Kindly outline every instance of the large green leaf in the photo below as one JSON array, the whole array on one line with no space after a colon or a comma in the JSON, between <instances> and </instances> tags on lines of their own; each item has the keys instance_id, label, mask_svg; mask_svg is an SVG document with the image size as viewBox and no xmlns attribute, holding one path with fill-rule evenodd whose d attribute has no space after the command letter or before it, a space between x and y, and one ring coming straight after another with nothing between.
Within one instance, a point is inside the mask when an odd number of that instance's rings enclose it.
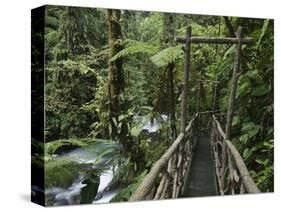
<instances>
[{"instance_id":1,"label":"large green leaf","mask_svg":"<svg viewBox=\"0 0 281 212\"><path fill-rule=\"evenodd\" d=\"M268 85L263 84L261 85L260 85L254 88L252 92L253 97L254 96L258 96L256 97L262 96L268 93L270 90L268 86Z\"/></svg>"},{"instance_id":2,"label":"large green leaf","mask_svg":"<svg viewBox=\"0 0 281 212\"><path fill-rule=\"evenodd\" d=\"M251 149L247 148L243 151L243 159L246 161L251 157L253 152L254 148Z\"/></svg>"},{"instance_id":3,"label":"large green leaf","mask_svg":"<svg viewBox=\"0 0 281 212\"><path fill-rule=\"evenodd\" d=\"M233 45L225 52L225 53L223 57L223 61L224 60L230 55L234 54L236 48L235 47L237 46Z\"/></svg>"},{"instance_id":4,"label":"large green leaf","mask_svg":"<svg viewBox=\"0 0 281 212\"><path fill-rule=\"evenodd\" d=\"M139 125L132 128L131 131L131 135L135 137L138 137L141 132L143 128L143 126L144 125L140 124Z\"/></svg>"},{"instance_id":5,"label":"large green leaf","mask_svg":"<svg viewBox=\"0 0 281 212\"><path fill-rule=\"evenodd\" d=\"M253 122L248 122L244 123L242 127L242 131L247 131L253 128L255 125Z\"/></svg>"},{"instance_id":6,"label":"large green leaf","mask_svg":"<svg viewBox=\"0 0 281 212\"><path fill-rule=\"evenodd\" d=\"M247 133L248 137L246 138L251 138L255 136L259 132L260 128L260 126L258 125L256 125L252 122L247 122L243 124L242 129L243 132Z\"/></svg>"},{"instance_id":7,"label":"large green leaf","mask_svg":"<svg viewBox=\"0 0 281 212\"><path fill-rule=\"evenodd\" d=\"M245 135L240 136L239 140L245 143L247 142L249 137L248 134L243 134Z\"/></svg>"},{"instance_id":8,"label":"large green leaf","mask_svg":"<svg viewBox=\"0 0 281 212\"><path fill-rule=\"evenodd\" d=\"M256 126L258 125L254 126L250 131L249 129L248 135L249 133L249 138L251 138L257 135L260 129L260 126Z\"/></svg>"},{"instance_id":9,"label":"large green leaf","mask_svg":"<svg viewBox=\"0 0 281 212\"><path fill-rule=\"evenodd\" d=\"M240 123L240 119L239 116L235 116L233 117L232 126L235 126Z\"/></svg>"},{"instance_id":10,"label":"large green leaf","mask_svg":"<svg viewBox=\"0 0 281 212\"><path fill-rule=\"evenodd\" d=\"M269 159L256 159L255 161L259 164L265 166L269 163Z\"/></svg>"}]
</instances>

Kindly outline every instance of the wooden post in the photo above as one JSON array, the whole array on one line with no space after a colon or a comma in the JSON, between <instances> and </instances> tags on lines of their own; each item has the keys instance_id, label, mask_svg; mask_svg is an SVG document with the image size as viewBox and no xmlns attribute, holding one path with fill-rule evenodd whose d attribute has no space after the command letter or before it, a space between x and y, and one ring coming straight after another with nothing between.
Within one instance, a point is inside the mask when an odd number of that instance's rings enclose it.
<instances>
[{"instance_id":1,"label":"wooden post","mask_svg":"<svg viewBox=\"0 0 281 212\"><path fill-rule=\"evenodd\" d=\"M233 115L234 105L235 96L236 96L237 85L239 77L240 66L241 56L241 46L242 48L241 36L242 28L238 27L236 34L238 42L236 45L236 50L234 64L232 79L231 89L228 108L225 135L224 140L229 140L231 135L231 131ZM227 160L227 148L225 142L222 151L222 162L221 177L222 175L221 182L222 190L224 190L225 175L225 171Z\"/></svg>"},{"instance_id":2,"label":"wooden post","mask_svg":"<svg viewBox=\"0 0 281 212\"><path fill-rule=\"evenodd\" d=\"M187 100L188 86L189 76L190 62L190 58L191 40L190 42L191 34L192 30L190 26L188 26L186 31L185 48L185 59L184 74L184 78L182 92L182 99L181 118L181 133L184 133L185 131L186 122L187 118L187 111L188 104Z\"/></svg>"},{"instance_id":3,"label":"wooden post","mask_svg":"<svg viewBox=\"0 0 281 212\"><path fill-rule=\"evenodd\" d=\"M196 111L197 114L199 114L199 118L197 119L196 123L195 128L197 131L198 132L199 132L200 120L200 118L204 116L205 115L200 115L199 113L200 111L200 104L201 88L201 81L199 81L197 95ZM203 124L203 121L202 122Z\"/></svg>"},{"instance_id":4,"label":"wooden post","mask_svg":"<svg viewBox=\"0 0 281 212\"><path fill-rule=\"evenodd\" d=\"M231 91L229 101L227 117L226 130L225 129L226 134L225 138L226 140L230 139L231 134L232 120L233 118L234 104L236 93L238 81L240 74L240 67L241 57L241 53L242 41L241 43L242 38L241 37L242 27L238 27L236 34L238 42L236 45L236 52L235 56L233 73L232 78Z\"/></svg>"},{"instance_id":5,"label":"wooden post","mask_svg":"<svg viewBox=\"0 0 281 212\"><path fill-rule=\"evenodd\" d=\"M200 102L201 88L201 81L199 81L197 95L197 99L196 112L199 113L200 107Z\"/></svg>"},{"instance_id":6,"label":"wooden post","mask_svg":"<svg viewBox=\"0 0 281 212\"><path fill-rule=\"evenodd\" d=\"M214 114L216 109L217 94L217 82L218 84L217 80L218 78L216 75L216 81L214 85L214 92L213 101L213 105L212 108Z\"/></svg>"}]
</instances>

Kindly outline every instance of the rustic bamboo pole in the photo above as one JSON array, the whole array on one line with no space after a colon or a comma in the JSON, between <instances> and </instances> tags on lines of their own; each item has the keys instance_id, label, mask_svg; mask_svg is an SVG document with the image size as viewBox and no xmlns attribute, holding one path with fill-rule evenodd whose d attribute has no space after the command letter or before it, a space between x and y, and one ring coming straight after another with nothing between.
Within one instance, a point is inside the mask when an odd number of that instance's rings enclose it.
<instances>
[{"instance_id":1,"label":"rustic bamboo pole","mask_svg":"<svg viewBox=\"0 0 281 212\"><path fill-rule=\"evenodd\" d=\"M192 31L191 27L189 26L188 26L186 31L185 46L185 59L184 74L184 78L182 92L182 98L181 117L181 133L184 133L185 128L186 124L187 116L187 108L188 104L187 100L188 86L189 77L190 61L190 49L191 45L190 39Z\"/></svg>"}]
</instances>

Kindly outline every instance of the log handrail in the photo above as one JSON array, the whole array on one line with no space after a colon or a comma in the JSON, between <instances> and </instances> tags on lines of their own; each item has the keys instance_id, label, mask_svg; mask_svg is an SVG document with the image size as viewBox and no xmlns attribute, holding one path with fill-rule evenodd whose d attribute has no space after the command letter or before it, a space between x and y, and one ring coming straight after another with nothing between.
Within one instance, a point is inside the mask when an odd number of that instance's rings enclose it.
<instances>
[{"instance_id":1,"label":"log handrail","mask_svg":"<svg viewBox=\"0 0 281 212\"><path fill-rule=\"evenodd\" d=\"M189 170L191 160L187 160L188 157L192 158L192 150L193 128L199 115L198 112L185 129L184 133L180 133L176 139L160 159L155 162L149 173L145 176L143 180L136 190L129 199L129 201L136 201L148 199L154 199L175 198L180 195L183 184L182 179ZM216 167L216 173L220 194L223 195L228 193L233 194L240 192L241 193L260 193L260 192L250 174L241 156L231 141L225 139L225 134L217 118L213 114L212 146ZM226 158L222 159L222 155L218 150L218 146L221 146L225 144L227 151ZM222 173L221 166L223 160L227 160L224 162L228 164L228 169ZM229 184L224 187L224 180L229 179Z\"/></svg>"},{"instance_id":2,"label":"log handrail","mask_svg":"<svg viewBox=\"0 0 281 212\"><path fill-rule=\"evenodd\" d=\"M168 149L162 156L153 166L150 171L145 177L134 193L132 195L128 201L136 201L145 199L155 187L156 182L160 174L165 167L168 170L164 173L162 173L162 178L156 190L157 190L156 195L153 191L152 197L155 199L159 199L160 197L165 198L165 190L164 186L168 184L166 181L170 178L166 175L171 175L171 173L168 173L170 168L168 163L175 163L175 169L179 169L183 161L183 157L177 159L177 163L174 156L177 151L184 149L185 147L179 148L184 142L186 137L192 137L191 132L198 114L195 115L195 116L189 123L185 129L185 133L180 133L176 139ZM173 196L176 197L180 194L180 188L175 184L173 191ZM184 169L182 169L180 173L184 173ZM175 176L178 176L177 171ZM186 141L190 143L189 140Z\"/></svg>"},{"instance_id":3,"label":"log handrail","mask_svg":"<svg viewBox=\"0 0 281 212\"><path fill-rule=\"evenodd\" d=\"M244 187L247 193L260 193L260 191L256 185L254 181L250 175L248 170L240 154L236 148L229 139L225 139L225 135L219 122L216 118L214 114L213 117L213 121L214 121L212 138L213 150L215 160L219 160L219 154L215 146L219 139L217 139L215 134L217 131L218 135L217 136L221 137L220 144L221 145L226 145L228 157L224 158L221 159L224 160L228 160L229 165L229 169L231 169L230 178L232 182L230 183L232 184L231 193L235 193L233 184L235 179L233 165L236 167L239 173L239 177L241 178L241 183L240 188ZM216 170L217 176L219 182L219 186L225 179L225 173L220 173L220 170ZM216 169L218 169L220 165L219 161L216 161ZM219 193L224 194L224 192L221 188ZM243 193L243 189L240 189L240 193ZM234 164L232 164L232 163L232 158L234 162Z\"/></svg>"}]
</instances>

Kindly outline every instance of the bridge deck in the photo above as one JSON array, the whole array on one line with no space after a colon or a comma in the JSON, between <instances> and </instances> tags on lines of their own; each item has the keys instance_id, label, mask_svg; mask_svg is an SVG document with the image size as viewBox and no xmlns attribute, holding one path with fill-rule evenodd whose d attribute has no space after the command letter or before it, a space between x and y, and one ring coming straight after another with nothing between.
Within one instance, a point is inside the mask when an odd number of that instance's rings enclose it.
<instances>
[{"instance_id":1,"label":"bridge deck","mask_svg":"<svg viewBox=\"0 0 281 212\"><path fill-rule=\"evenodd\" d=\"M216 179L215 174L215 167L212 155L210 140L210 136L204 135L200 135L202 136L198 136L197 143L195 149L190 171L190 175L186 176L185 183L181 197L192 197L207 196L211 196L218 195Z\"/></svg>"}]
</instances>

